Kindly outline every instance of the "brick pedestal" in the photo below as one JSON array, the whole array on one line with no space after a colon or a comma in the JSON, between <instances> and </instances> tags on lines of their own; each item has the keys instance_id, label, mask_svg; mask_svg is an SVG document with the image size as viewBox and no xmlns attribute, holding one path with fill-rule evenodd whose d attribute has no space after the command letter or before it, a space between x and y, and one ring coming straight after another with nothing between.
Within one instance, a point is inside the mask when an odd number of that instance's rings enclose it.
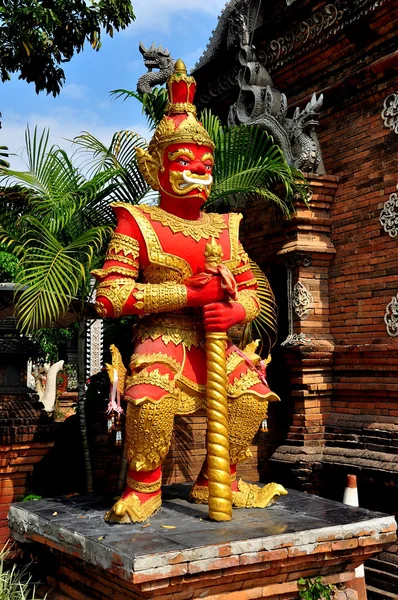
<instances>
[{"instance_id":1,"label":"brick pedestal","mask_svg":"<svg viewBox=\"0 0 398 600\"><path fill-rule=\"evenodd\" d=\"M289 600L298 597L298 581L300 577L322 577L324 583L348 584L353 580L355 567L396 539L394 518L293 491L268 509L234 509L232 522L217 523L207 520L207 506L187 503L189 486L177 485L165 488L162 508L147 524L111 525L104 522L104 513L111 503L97 498L74 498L43 501L13 505L10 512L10 525L13 535L18 542L26 544L47 577L47 585L43 590L49 600L134 600L155 597L164 600L189 600L195 598L246 600L263 597L273 600ZM352 591L336 597L356 599Z\"/></svg>"}]
</instances>

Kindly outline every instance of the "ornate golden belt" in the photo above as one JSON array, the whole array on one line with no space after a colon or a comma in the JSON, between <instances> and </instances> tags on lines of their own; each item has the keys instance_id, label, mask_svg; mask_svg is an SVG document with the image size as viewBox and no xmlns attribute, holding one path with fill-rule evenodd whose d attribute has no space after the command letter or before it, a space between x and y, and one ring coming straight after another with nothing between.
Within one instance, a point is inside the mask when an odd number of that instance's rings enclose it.
<instances>
[{"instance_id":1,"label":"ornate golden belt","mask_svg":"<svg viewBox=\"0 0 398 600\"><path fill-rule=\"evenodd\" d=\"M134 337L142 342L148 339L154 340L160 337L166 345L170 342L176 345L183 343L188 350L193 346L199 347L204 345L204 332L202 319L196 316L179 313L173 313L171 314L157 314L142 318L134 333Z\"/></svg>"}]
</instances>

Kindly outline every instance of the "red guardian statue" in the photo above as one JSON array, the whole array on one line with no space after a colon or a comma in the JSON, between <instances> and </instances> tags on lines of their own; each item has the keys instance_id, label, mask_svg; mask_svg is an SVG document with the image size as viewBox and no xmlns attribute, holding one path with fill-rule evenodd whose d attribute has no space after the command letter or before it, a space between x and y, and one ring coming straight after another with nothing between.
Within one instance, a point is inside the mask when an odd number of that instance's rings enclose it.
<instances>
[{"instance_id":1,"label":"red guardian statue","mask_svg":"<svg viewBox=\"0 0 398 600\"><path fill-rule=\"evenodd\" d=\"M209 199L212 183L214 145L207 132L197 120L194 103L195 81L187 73L184 63L179 59L167 83L169 102L165 115L156 130L147 150L136 149L139 168L149 185L160 192L160 206L135 205L116 203L113 208L117 218L117 227L110 242L103 268L93 272L99 281L96 306L99 315L108 319L134 314L140 317L134 340L134 348L124 386L124 398L127 402L125 452L129 465L124 492L105 517L109 522L141 522L152 516L161 506L162 464L169 450L175 415L189 415L207 406L206 332L225 332L234 325L253 321L261 307L256 293L257 283L251 271L248 257L239 241L240 214L216 214L201 212L201 207ZM279 495L288 493L275 482L262 487L236 480L236 465L250 456L249 446L261 423L267 416L268 402L279 399L267 386L263 375L246 356L229 341L226 345L226 390L230 479L233 507L266 507ZM206 458L191 492L190 500L197 503L209 503L208 462Z\"/></svg>"}]
</instances>

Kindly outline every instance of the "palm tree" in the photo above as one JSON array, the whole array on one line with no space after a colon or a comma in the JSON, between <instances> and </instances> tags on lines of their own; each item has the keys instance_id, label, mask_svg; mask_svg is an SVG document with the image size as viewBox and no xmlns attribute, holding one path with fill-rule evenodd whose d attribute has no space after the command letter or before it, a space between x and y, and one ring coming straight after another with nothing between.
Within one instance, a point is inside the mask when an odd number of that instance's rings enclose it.
<instances>
[{"instance_id":1,"label":"palm tree","mask_svg":"<svg viewBox=\"0 0 398 600\"><path fill-rule=\"evenodd\" d=\"M91 293L89 274L112 230L111 215L106 200L114 189L118 174L117 169L112 168L87 178L74 166L64 151L48 144L49 132L45 129L40 136L36 128L32 136L28 128L26 132L27 171L17 171L7 168L2 168L4 188L2 198L3 206L0 212L0 241L20 260L16 276L16 299L15 310L21 330L26 333L45 327L55 327L70 311L74 312L71 318L79 323L78 342L78 405L86 467L88 491L92 491L92 478L86 431L84 403L85 399L85 364L86 300Z\"/></svg>"}]
</instances>

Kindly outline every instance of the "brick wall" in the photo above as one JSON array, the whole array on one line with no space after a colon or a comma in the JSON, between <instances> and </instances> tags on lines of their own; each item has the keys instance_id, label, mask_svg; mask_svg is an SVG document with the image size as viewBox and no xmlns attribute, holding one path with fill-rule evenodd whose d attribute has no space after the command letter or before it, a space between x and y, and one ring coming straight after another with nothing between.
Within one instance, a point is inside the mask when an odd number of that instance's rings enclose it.
<instances>
[{"instance_id":1,"label":"brick wall","mask_svg":"<svg viewBox=\"0 0 398 600\"><path fill-rule=\"evenodd\" d=\"M52 421L40 406L25 396L2 396L0 398L0 548L9 539L9 530L7 524L7 516L10 504L21 500L29 490L29 480L37 464L42 461L54 444L54 425Z\"/></svg>"}]
</instances>

